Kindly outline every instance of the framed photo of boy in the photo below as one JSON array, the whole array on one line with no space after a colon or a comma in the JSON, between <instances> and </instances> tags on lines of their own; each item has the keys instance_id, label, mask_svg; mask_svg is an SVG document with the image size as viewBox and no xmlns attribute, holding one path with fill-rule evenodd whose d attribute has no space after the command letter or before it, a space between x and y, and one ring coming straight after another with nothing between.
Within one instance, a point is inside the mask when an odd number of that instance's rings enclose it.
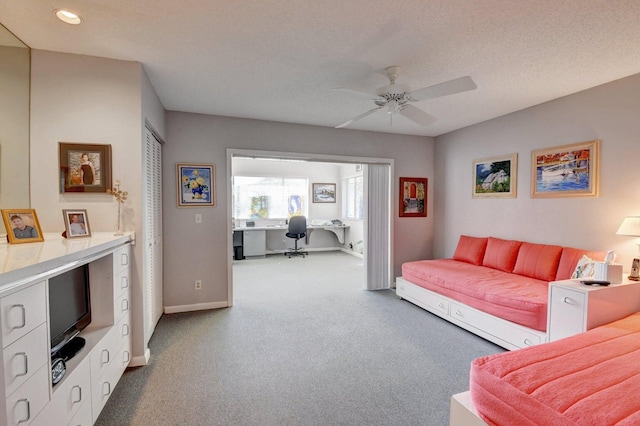
<instances>
[{"instance_id":1,"label":"framed photo of boy","mask_svg":"<svg viewBox=\"0 0 640 426\"><path fill-rule=\"evenodd\" d=\"M111 189L111 145L72 143L59 142L59 155L60 177L61 182L60 189L60 193L73 192L81 192L106 193L108 189Z\"/></svg>"},{"instance_id":2,"label":"framed photo of boy","mask_svg":"<svg viewBox=\"0 0 640 426\"><path fill-rule=\"evenodd\" d=\"M66 238L82 238L91 236L91 232L87 212L86 210L79 210L63 209L63 215L66 232Z\"/></svg>"},{"instance_id":3,"label":"framed photo of boy","mask_svg":"<svg viewBox=\"0 0 640 426\"><path fill-rule=\"evenodd\" d=\"M7 233L8 242L12 244L39 242L45 241L34 209L2 209L1 211L3 220Z\"/></svg>"},{"instance_id":4,"label":"framed photo of boy","mask_svg":"<svg viewBox=\"0 0 640 426\"><path fill-rule=\"evenodd\" d=\"M177 201L178 207L192 207L215 206L215 166L212 164L201 164L177 163L176 167L177 187Z\"/></svg>"}]
</instances>

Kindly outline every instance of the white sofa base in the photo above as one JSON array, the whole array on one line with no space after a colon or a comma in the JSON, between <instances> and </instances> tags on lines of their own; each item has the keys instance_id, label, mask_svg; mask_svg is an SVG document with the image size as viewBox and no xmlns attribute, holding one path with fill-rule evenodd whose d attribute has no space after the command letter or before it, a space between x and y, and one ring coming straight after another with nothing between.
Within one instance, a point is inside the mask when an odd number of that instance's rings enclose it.
<instances>
[{"instance_id":1,"label":"white sofa base","mask_svg":"<svg viewBox=\"0 0 640 426\"><path fill-rule=\"evenodd\" d=\"M450 417L449 426L488 426L480 417L475 409L471 400L470 390L452 396L450 402Z\"/></svg>"},{"instance_id":2,"label":"white sofa base","mask_svg":"<svg viewBox=\"0 0 640 426\"><path fill-rule=\"evenodd\" d=\"M414 284L401 277L396 277L396 295L454 324L483 338L509 350L514 350L547 342L547 334L497 317L466 305L462 303Z\"/></svg>"}]
</instances>

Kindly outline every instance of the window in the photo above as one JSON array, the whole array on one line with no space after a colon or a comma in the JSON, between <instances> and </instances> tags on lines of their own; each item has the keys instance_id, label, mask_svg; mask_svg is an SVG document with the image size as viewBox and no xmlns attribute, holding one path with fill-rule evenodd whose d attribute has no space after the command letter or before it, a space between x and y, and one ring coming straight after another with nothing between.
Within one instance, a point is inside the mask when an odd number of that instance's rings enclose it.
<instances>
[{"instance_id":1,"label":"window","mask_svg":"<svg viewBox=\"0 0 640 426\"><path fill-rule=\"evenodd\" d=\"M233 176L233 216L238 219L281 219L301 214L307 216L308 180L303 178L260 177Z\"/></svg>"},{"instance_id":2,"label":"window","mask_svg":"<svg viewBox=\"0 0 640 426\"><path fill-rule=\"evenodd\" d=\"M363 206L364 202L363 191L363 176L355 176L343 180L343 217L346 219L350 219L363 220Z\"/></svg>"}]
</instances>

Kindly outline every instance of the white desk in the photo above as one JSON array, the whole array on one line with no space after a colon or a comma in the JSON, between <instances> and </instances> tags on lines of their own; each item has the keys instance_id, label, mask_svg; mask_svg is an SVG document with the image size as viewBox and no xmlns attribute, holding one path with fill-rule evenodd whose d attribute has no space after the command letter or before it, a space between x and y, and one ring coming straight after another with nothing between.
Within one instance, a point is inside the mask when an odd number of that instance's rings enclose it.
<instances>
[{"instance_id":1,"label":"white desk","mask_svg":"<svg viewBox=\"0 0 640 426\"><path fill-rule=\"evenodd\" d=\"M244 256L264 256L266 253L266 233L278 232L283 233L288 230L288 226L275 225L270 226L240 227L233 228L233 231L243 231L244 235L243 242ZM305 244L309 243L310 234L315 230L321 229L331 232L336 236L339 243L344 245L345 237L345 229L349 229L349 225L307 225L307 230L305 238Z\"/></svg>"}]
</instances>

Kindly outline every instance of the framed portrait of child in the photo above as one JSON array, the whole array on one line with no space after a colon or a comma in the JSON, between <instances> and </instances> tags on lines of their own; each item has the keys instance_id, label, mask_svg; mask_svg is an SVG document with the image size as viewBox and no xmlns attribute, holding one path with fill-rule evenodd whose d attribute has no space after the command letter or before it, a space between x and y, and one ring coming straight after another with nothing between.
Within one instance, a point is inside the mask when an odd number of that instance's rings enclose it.
<instances>
[{"instance_id":1,"label":"framed portrait of child","mask_svg":"<svg viewBox=\"0 0 640 426\"><path fill-rule=\"evenodd\" d=\"M43 235L36 213L35 209L1 209L4 224L7 232L7 239L10 244L15 244L37 242L45 241Z\"/></svg>"}]
</instances>

